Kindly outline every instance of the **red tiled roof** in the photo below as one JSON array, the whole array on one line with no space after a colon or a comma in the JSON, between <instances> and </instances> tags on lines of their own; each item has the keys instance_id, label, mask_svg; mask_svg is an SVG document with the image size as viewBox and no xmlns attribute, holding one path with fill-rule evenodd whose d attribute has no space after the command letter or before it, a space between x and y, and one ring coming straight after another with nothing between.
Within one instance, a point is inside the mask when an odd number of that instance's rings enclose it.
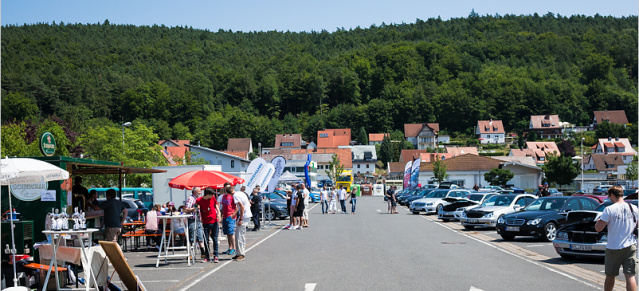
<instances>
[{"instance_id":1,"label":"red tiled roof","mask_svg":"<svg viewBox=\"0 0 639 291\"><path fill-rule=\"evenodd\" d=\"M390 138L390 134L388 133L373 133L369 134L369 142L379 142L383 141L384 137L387 136Z\"/></svg>"},{"instance_id":2,"label":"red tiled roof","mask_svg":"<svg viewBox=\"0 0 639 291\"><path fill-rule=\"evenodd\" d=\"M318 137L317 141L317 148L337 148L340 146L346 146L350 145L351 139L351 129L326 129L321 131L318 131L317 136Z\"/></svg>"},{"instance_id":3,"label":"red tiled roof","mask_svg":"<svg viewBox=\"0 0 639 291\"><path fill-rule=\"evenodd\" d=\"M464 154L471 154L478 155L478 151L476 147L460 147L446 146L445 148L447 152L453 154L453 156L458 156Z\"/></svg>"},{"instance_id":4,"label":"red tiled roof","mask_svg":"<svg viewBox=\"0 0 639 291\"><path fill-rule=\"evenodd\" d=\"M401 151L400 158L400 162L404 162L405 163L413 160L420 157L420 154L425 153L429 153L427 152L429 151L425 150L405 149Z\"/></svg>"},{"instance_id":5,"label":"red tiled roof","mask_svg":"<svg viewBox=\"0 0 639 291\"><path fill-rule=\"evenodd\" d=\"M480 134L501 133L505 133L505 130L503 124L501 120L482 120L478 121L478 128L480 132Z\"/></svg>"},{"instance_id":6,"label":"red tiled roof","mask_svg":"<svg viewBox=\"0 0 639 291\"><path fill-rule=\"evenodd\" d=\"M604 121L608 121L609 123L620 124L625 124L629 123L624 110L612 110L610 111L594 111L594 118L597 124L599 124L603 122Z\"/></svg>"},{"instance_id":7,"label":"red tiled roof","mask_svg":"<svg viewBox=\"0 0 639 291\"><path fill-rule=\"evenodd\" d=\"M613 148L614 146L615 145L611 142L604 142L603 145L608 148Z\"/></svg>"},{"instance_id":8,"label":"red tiled roof","mask_svg":"<svg viewBox=\"0 0 639 291\"><path fill-rule=\"evenodd\" d=\"M404 172L406 163L402 162L390 162L389 165L389 174L392 173L402 173Z\"/></svg>"},{"instance_id":9,"label":"red tiled roof","mask_svg":"<svg viewBox=\"0 0 639 291\"><path fill-rule=\"evenodd\" d=\"M530 119L531 121L532 129L543 129L556 128L560 128L560 121L558 115L532 115ZM549 125L547 126L541 126L543 125Z\"/></svg>"},{"instance_id":10,"label":"red tiled roof","mask_svg":"<svg viewBox=\"0 0 639 291\"><path fill-rule=\"evenodd\" d=\"M345 169L349 169L352 168L352 157L351 150L350 148L324 149L319 149L319 148L313 153L323 154L321 153L332 154L337 154L339 160Z\"/></svg>"},{"instance_id":11,"label":"red tiled roof","mask_svg":"<svg viewBox=\"0 0 639 291\"><path fill-rule=\"evenodd\" d=\"M404 127L405 137L417 137L424 125L424 124L419 123L421 124L404 124Z\"/></svg>"},{"instance_id":12,"label":"red tiled roof","mask_svg":"<svg viewBox=\"0 0 639 291\"><path fill-rule=\"evenodd\" d=\"M245 151L247 152L251 150L251 138L229 138L228 141L227 147L227 151Z\"/></svg>"},{"instance_id":13,"label":"red tiled roof","mask_svg":"<svg viewBox=\"0 0 639 291\"><path fill-rule=\"evenodd\" d=\"M245 159L246 159L250 158L248 156L249 152L247 151L221 151L224 153L238 157Z\"/></svg>"},{"instance_id":14,"label":"red tiled roof","mask_svg":"<svg viewBox=\"0 0 639 291\"><path fill-rule=\"evenodd\" d=\"M166 158L170 165L175 165L182 164L186 154L189 150L189 148L185 146L180 146L182 147L166 147L162 149L162 153L165 158Z\"/></svg>"},{"instance_id":15,"label":"red tiled roof","mask_svg":"<svg viewBox=\"0 0 639 291\"><path fill-rule=\"evenodd\" d=\"M276 136L274 148L278 149L281 148L300 148L301 146L301 134L288 134L284 133L286 134L277 134ZM294 146L282 146L282 143L287 143L292 141L293 145Z\"/></svg>"},{"instance_id":16,"label":"red tiled roof","mask_svg":"<svg viewBox=\"0 0 639 291\"><path fill-rule=\"evenodd\" d=\"M623 160L622 155L616 154L610 154L606 155L598 154L594 154L590 156L590 158L594 164L597 170L601 172L610 171L616 171L618 166L625 164ZM607 167L612 165L612 168Z\"/></svg>"},{"instance_id":17,"label":"red tiled roof","mask_svg":"<svg viewBox=\"0 0 639 291\"><path fill-rule=\"evenodd\" d=\"M625 147L625 145L621 142L614 142L615 147Z\"/></svg>"}]
</instances>

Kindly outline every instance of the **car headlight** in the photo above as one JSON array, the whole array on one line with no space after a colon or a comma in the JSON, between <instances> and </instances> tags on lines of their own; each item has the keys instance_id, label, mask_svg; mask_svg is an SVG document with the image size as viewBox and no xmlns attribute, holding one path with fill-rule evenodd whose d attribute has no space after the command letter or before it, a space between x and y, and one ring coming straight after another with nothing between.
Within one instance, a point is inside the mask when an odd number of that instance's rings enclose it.
<instances>
[{"instance_id":1,"label":"car headlight","mask_svg":"<svg viewBox=\"0 0 639 291\"><path fill-rule=\"evenodd\" d=\"M492 212L490 213L485 214L482 218L488 219L493 217L493 213Z\"/></svg>"},{"instance_id":2,"label":"car headlight","mask_svg":"<svg viewBox=\"0 0 639 291\"><path fill-rule=\"evenodd\" d=\"M560 240L568 240L568 233L566 232L558 232L556 238Z\"/></svg>"},{"instance_id":3,"label":"car headlight","mask_svg":"<svg viewBox=\"0 0 639 291\"><path fill-rule=\"evenodd\" d=\"M463 211L467 208L465 207L460 208L456 209L456 211Z\"/></svg>"},{"instance_id":4,"label":"car headlight","mask_svg":"<svg viewBox=\"0 0 639 291\"><path fill-rule=\"evenodd\" d=\"M462 212L460 215L460 217L465 218L467 217L465 212Z\"/></svg>"},{"instance_id":5,"label":"car headlight","mask_svg":"<svg viewBox=\"0 0 639 291\"><path fill-rule=\"evenodd\" d=\"M602 235L600 239L599 238L598 243L607 243L607 235L605 234L603 235Z\"/></svg>"},{"instance_id":6,"label":"car headlight","mask_svg":"<svg viewBox=\"0 0 639 291\"><path fill-rule=\"evenodd\" d=\"M433 204L433 202L430 202L425 205L429 206L432 206Z\"/></svg>"},{"instance_id":7,"label":"car headlight","mask_svg":"<svg viewBox=\"0 0 639 291\"><path fill-rule=\"evenodd\" d=\"M531 220L526 223L528 225L537 225L541 222L541 218L537 218L532 220Z\"/></svg>"},{"instance_id":8,"label":"car headlight","mask_svg":"<svg viewBox=\"0 0 639 291\"><path fill-rule=\"evenodd\" d=\"M499 217L497 221L497 223L502 224L506 223L505 222L505 219L503 217Z\"/></svg>"}]
</instances>

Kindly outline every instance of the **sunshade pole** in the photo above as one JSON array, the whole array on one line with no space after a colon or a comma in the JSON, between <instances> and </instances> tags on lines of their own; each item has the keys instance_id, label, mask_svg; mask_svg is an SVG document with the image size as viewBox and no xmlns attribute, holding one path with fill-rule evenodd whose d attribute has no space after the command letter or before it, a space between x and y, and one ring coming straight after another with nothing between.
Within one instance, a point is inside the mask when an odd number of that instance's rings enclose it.
<instances>
[{"instance_id":1,"label":"sunshade pole","mask_svg":"<svg viewBox=\"0 0 639 291\"><path fill-rule=\"evenodd\" d=\"M119 200L122 201L122 170L121 168L118 170L119 174Z\"/></svg>"},{"instance_id":2,"label":"sunshade pole","mask_svg":"<svg viewBox=\"0 0 639 291\"><path fill-rule=\"evenodd\" d=\"M20 286L18 284L18 279L17 275L15 257L16 253L14 229L13 216L13 211L11 195L11 191L12 190L8 189L10 210L9 208L10 216L9 215L10 220L10 225L11 233L12 247L11 251L12 257L13 272L14 278L13 276L14 287Z\"/></svg>"}]
</instances>

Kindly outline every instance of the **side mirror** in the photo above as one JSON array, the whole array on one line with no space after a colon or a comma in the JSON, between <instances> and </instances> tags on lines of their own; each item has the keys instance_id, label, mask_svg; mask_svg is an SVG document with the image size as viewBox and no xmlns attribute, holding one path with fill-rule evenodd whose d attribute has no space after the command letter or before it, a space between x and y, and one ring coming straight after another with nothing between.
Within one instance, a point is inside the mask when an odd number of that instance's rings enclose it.
<instances>
[{"instance_id":1,"label":"side mirror","mask_svg":"<svg viewBox=\"0 0 639 291\"><path fill-rule=\"evenodd\" d=\"M519 205L515 205L514 208L515 211L519 211L523 208Z\"/></svg>"}]
</instances>

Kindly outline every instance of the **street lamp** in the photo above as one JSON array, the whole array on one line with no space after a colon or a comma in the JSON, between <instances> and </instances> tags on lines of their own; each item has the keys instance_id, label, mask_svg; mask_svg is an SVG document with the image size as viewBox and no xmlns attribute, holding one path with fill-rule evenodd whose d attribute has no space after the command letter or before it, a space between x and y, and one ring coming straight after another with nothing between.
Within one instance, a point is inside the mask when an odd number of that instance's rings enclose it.
<instances>
[{"instance_id":1,"label":"street lamp","mask_svg":"<svg viewBox=\"0 0 639 291\"><path fill-rule=\"evenodd\" d=\"M131 126L131 122L127 122L122 124L122 143L123 155L125 154L124 145L125 147L124 131L125 127L129 127Z\"/></svg>"},{"instance_id":2,"label":"street lamp","mask_svg":"<svg viewBox=\"0 0 639 291\"><path fill-rule=\"evenodd\" d=\"M258 143L258 157L261 157L261 143Z\"/></svg>"}]
</instances>

